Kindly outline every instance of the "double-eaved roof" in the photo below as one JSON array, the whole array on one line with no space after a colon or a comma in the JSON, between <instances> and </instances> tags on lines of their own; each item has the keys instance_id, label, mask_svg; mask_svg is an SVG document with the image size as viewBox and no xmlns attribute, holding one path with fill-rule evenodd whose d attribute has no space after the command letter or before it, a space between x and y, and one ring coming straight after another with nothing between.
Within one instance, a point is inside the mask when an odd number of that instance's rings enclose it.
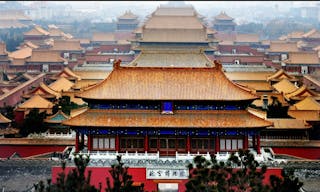
<instances>
[{"instance_id":1,"label":"double-eaved roof","mask_svg":"<svg viewBox=\"0 0 320 192\"><path fill-rule=\"evenodd\" d=\"M222 71L222 67L221 64L215 64L215 67L192 68L180 67L125 67L115 66L113 70L108 77L98 84L82 92L78 96L84 99L113 100L209 100L230 101L253 100L257 98L257 96L250 92L241 88L228 79Z\"/></svg>"},{"instance_id":2,"label":"double-eaved roof","mask_svg":"<svg viewBox=\"0 0 320 192\"><path fill-rule=\"evenodd\" d=\"M176 8L178 7L159 7L144 24L141 29L142 35L141 39L138 40L141 42L184 42L203 43L208 42L207 35L207 27L202 24L194 8L192 7ZM138 33L138 31L135 32Z\"/></svg>"},{"instance_id":3,"label":"double-eaved roof","mask_svg":"<svg viewBox=\"0 0 320 192\"><path fill-rule=\"evenodd\" d=\"M134 112L131 110L108 110L90 109L73 118L62 123L65 125L87 127L123 127L135 129L138 127L145 128L156 128L160 127L165 128L255 128L271 126L271 123L251 114L245 110L232 110L202 111L175 111L175 115L163 115L156 110L135 110Z\"/></svg>"},{"instance_id":4,"label":"double-eaved roof","mask_svg":"<svg viewBox=\"0 0 320 192\"><path fill-rule=\"evenodd\" d=\"M163 48L152 48L152 50L142 50L140 54L129 64L130 66L151 67L155 67L159 66L164 67L205 67L213 65L211 60L203 53L198 49L194 49L186 47L183 49L175 49L171 48L167 49Z\"/></svg>"}]
</instances>

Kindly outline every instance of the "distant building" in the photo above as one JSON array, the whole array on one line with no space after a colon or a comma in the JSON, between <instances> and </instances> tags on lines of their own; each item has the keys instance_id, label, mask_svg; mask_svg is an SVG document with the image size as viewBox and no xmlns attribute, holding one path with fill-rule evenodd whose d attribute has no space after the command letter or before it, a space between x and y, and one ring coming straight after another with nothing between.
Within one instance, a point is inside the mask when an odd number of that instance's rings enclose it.
<instances>
[{"instance_id":1,"label":"distant building","mask_svg":"<svg viewBox=\"0 0 320 192\"><path fill-rule=\"evenodd\" d=\"M229 16L224 12L221 12L220 14L214 17L213 26L212 26L214 30L221 31L227 31L232 32L230 31L235 31L236 24L233 20L235 19Z\"/></svg>"},{"instance_id":2,"label":"distant building","mask_svg":"<svg viewBox=\"0 0 320 192\"><path fill-rule=\"evenodd\" d=\"M117 18L117 22L116 24L117 26L116 30L121 31L132 31L137 28L139 23L138 16L133 14L131 11L126 11L124 14Z\"/></svg>"},{"instance_id":3,"label":"distant building","mask_svg":"<svg viewBox=\"0 0 320 192\"><path fill-rule=\"evenodd\" d=\"M282 61L281 64L282 68L289 72L294 72L300 74L308 74L313 72L320 68L320 60L317 52L292 52L288 54L288 58L287 59Z\"/></svg>"}]
</instances>

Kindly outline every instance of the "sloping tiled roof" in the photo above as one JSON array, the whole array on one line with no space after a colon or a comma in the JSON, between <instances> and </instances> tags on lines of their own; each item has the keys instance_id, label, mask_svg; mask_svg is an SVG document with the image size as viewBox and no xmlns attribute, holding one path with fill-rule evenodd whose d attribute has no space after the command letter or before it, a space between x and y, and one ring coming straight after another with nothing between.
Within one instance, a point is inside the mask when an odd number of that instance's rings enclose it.
<instances>
[{"instance_id":1,"label":"sloping tiled roof","mask_svg":"<svg viewBox=\"0 0 320 192\"><path fill-rule=\"evenodd\" d=\"M261 41L259 39L259 34L236 34L236 37L235 42L243 42L247 43L245 42L253 43Z\"/></svg>"},{"instance_id":2,"label":"sloping tiled roof","mask_svg":"<svg viewBox=\"0 0 320 192\"><path fill-rule=\"evenodd\" d=\"M165 7L161 6L157 8L157 10L152 13L156 16L194 16L196 13L194 8L192 7Z\"/></svg>"},{"instance_id":3,"label":"sloping tiled roof","mask_svg":"<svg viewBox=\"0 0 320 192\"><path fill-rule=\"evenodd\" d=\"M87 88L93 85L95 85L101 81L103 80L101 79L83 79L81 80L76 82L72 88L77 89L82 89Z\"/></svg>"},{"instance_id":4,"label":"sloping tiled roof","mask_svg":"<svg viewBox=\"0 0 320 192\"><path fill-rule=\"evenodd\" d=\"M74 71L74 72L77 76L81 77L82 80L102 80L106 78L111 72L112 71Z\"/></svg>"},{"instance_id":5,"label":"sloping tiled roof","mask_svg":"<svg viewBox=\"0 0 320 192\"><path fill-rule=\"evenodd\" d=\"M313 110L289 110L288 113L288 115L296 119L311 121L320 121L319 111Z\"/></svg>"},{"instance_id":6,"label":"sloping tiled roof","mask_svg":"<svg viewBox=\"0 0 320 192\"><path fill-rule=\"evenodd\" d=\"M63 77L61 77L49 85L49 88L58 92L64 91L68 91L74 84L74 83Z\"/></svg>"},{"instance_id":7,"label":"sloping tiled roof","mask_svg":"<svg viewBox=\"0 0 320 192\"><path fill-rule=\"evenodd\" d=\"M257 81L238 81L236 82L246 87L253 89L257 91L268 91L272 90L272 89L269 83L265 81L259 81L261 82Z\"/></svg>"},{"instance_id":8,"label":"sloping tiled roof","mask_svg":"<svg viewBox=\"0 0 320 192\"><path fill-rule=\"evenodd\" d=\"M56 75L53 79L56 79L60 77L64 77L68 79L74 79L81 80L81 77L73 72L72 70L67 67L65 67L60 73Z\"/></svg>"},{"instance_id":9,"label":"sloping tiled roof","mask_svg":"<svg viewBox=\"0 0 320 192\"><path fill-rule=\"evenodd\" d=\"M213 66L212 61L208 59L205 54L202 53L198 50L179 50L181 51L175 50L176 51L168 50L144 50L128 65L130 66L149 67L160 67L158 66L165 67L202 67Z\"/></svg>"},{"instance_id":10,"label":"sloping tiled roof","mask_svg":"<svg viewBox=\"0 0 320 192\"><path fill-rule=\"evenodd\" d=\"M224 12L221 12L220 14L214 17L216 20L233 20L233 18L229 16Z\"/></svg>"},{"instance_id":11,"label":"sloping tiled roof","mask_svg":"<svg viewBox=\"0 0 320 192\"><path fill-rule=\"evenodd\" d=\"M289 33L287 36L287 38L290 38L288 39L293 38L302 38L302 35L305 33L302 31L296 31Z\"/></svg>"},{"instance_id":12,"label":"sloping tiled roof","mask_svg":"<svg viewBox=\"0 0 320 192\"><path fill-rule=\"evenodd\" d=\"M280 93L284 93L285 94L293 92L298 89L295 85L286 79L282 79L281 81L272 85L273 88Z\"/></svg>"},{"instance_id":13,"label":"sloping tiled roof","mask_svg":"<svg viewBox=\"0 0 320 192\"><path fill-rule=\"evenodd\" d=\"M311 89L308 89L306 85L301 86L300 88L293 92L286 94L285 93L285 97L289 100L289 99L296 100L301 100L305 98L306 97L311 96L316 97L316 100L319 100L320 98L319 94L315 93L316 92L309 90Z\"/></svg>"},{"instance_id":14,"label":"sloping tiled roof","mask_svg":"<svg viewBox=\"0 0 320 192\"><path fill-rule=\"evenodd\" d=\"M35 49L40 48L38 47L40 46L36 45L30 41L26 41L25 43L24 41L24 45L29 47L33 49Z\"/></svg>"},{"instance_id":15,"label":"sloping tiled roof","mask_svg":"<svg viewBox=\"0 0 320 192\"><path fill-rule=\"evenodd\" d=\"M159 111L139 110L132 111L128 110L93 110L91 109L69 120L63 122L63 124L73 126L98 127L123 127L135 129L137 127L146 127L150 128L155 127L172 128L170 127L181 128L249 128L266 127L273 124L255 116L244 110L236 110L223 111L219 110L215 111L177 111L172 115L162 115Z\"/></svg>"},{"instance_id":16,"label":"sloping tiled roof","mask_svg":"<svg viewBox=\"0 0 320 192\"><path fill-rule=\"evenodd\" d=\"M80 51L84 49L80 46L80 40L54 40L52 50L69 51Z\"/></svg>"},{"instance_id":17,"label":"sloping tiled roof","mask_svg":"<svg viewBox=\"0 0 320 192\"><path fill-rule=\"evenodd\" d=\"M51 50L32 50L32 54L31 57L26 60L28 62L65 62L66 60L60 56L60 52Z\"/></svg>"},{"instance_id":18,"label":"sloping tiled roof","mask_svg":"<svg viewBox=\"0 0 320 192\"><path fill-rule=\"evenodd\" d=\"M49 109L53 107L53 104L49 101L43 98L39 95L35 95L33 96L29 99L23 103L18 106L18 108L23 109L30 109L34 108L45 109Z\"/></svg>"},{"instance_id":19,"label":"sloping tiled roof","mask_svg":"<svg viewBox=\"0 0 320 192\"><path fill-rule=\"evenodd\" d=\"M320 38L320 32L318 30L314 29L311 30L302 35L303 38Z\"/></svg>"},{"instance_id":20,"label":"sloping tiled roof","mask_svg":"<svg viewBox=\"0 0 320 192\"><path fill-rule=\"evenodd\" d=\"M288 54L288 59L284 61L282 61L286 63L287 64L320 64L320 61L317 52L292 52Z\"/></svg>"},{"instance_id":21,"label":"sloping tiled roof","mask_svg":"<svg viewBox=\"0 0 320 192\"><path fill-rule=\"evenodd\" d=\"M306 98L302 100L295 104L294 103L294 107L298 110L316 110L320 111L320 104L312 97L306 97Z\"/></svg>"},{"instance_id":22,"label":"sloping tiled roof","mask_svg":"<svg viewBox=\"0 0 320 192\"><path fill-rule=\"evenodd\" d=\"M23 47L25 48L22 48L18 50L14 51L8 54L10 55L7 55L11 58L16 59L25 59L31 57L32 53L32 48L28 47Z\"/></svg>"},{"instance_id":23,"label":"sloping tiled roof","mask_svg":"<svg viewBox=\"0 0 320 192\"><path fill-rule=\"evenodd\" d=\"M275 41L271 41L270 43L270 47L268 51L271 52L297 52L299 51L298 47L297 42L287 42Z\"/></svg>"},{"instance_id":24,"label":"sloping tiled roof","mask_svg":"<svg viewBox=\"0 0 320 192\"><path fill-rule=\"evenodd\" d=\"M25 32L24 35L31 36L42 35L46 35L47 37L50 33L49 32L45 30L41 27L37 25L38 26L36 26L29 31Z\"/></svg>"},{"instance_id":25,"label":"sloping tiled roof","mask_svg":"<svg viewBox=\"0 0 320 192\"><path fill-rule=\"evenodd\" d=\"M293 77L295 76L290 75L285 71L282 69L279 70L275 73L267 77L267 81L273 80L274 81L279 81L283 79L288 79L290 81L297 81L297 78Z\"/></svg>"},{"instance_id":26,"label":"sloping tiled roof","mask_svg":"<svg viewBox=\"0 0 320 192\"><path fill-rule=\"evenodd\" d=\"M228 78L235 81L242 81L240 80L246 81L244 80L251 81L264 81L268 78L267 77L274 73L270 72L227 72L225 73Z\"/></svg>"},{"instance_id":27,"label":"sloping tiled roof","mask_svg":"<svg viewBox=\"0 0 320 192\"><path fill-rule=\"evenodd\" d=\"M0 113L0 124L4 123L8 123L12 122L12 121Z\"/></svg>"},{"instance_id":28,"label":"sloping tiled roof","mask_svg":"<svg viewBox=\"0 0 320 192\"><path fill-rule=\"evenodd\" d=\"M99 41L116 41L114 33L93 33L92 40L90 40L96 42Z\"/></svg>"},{"instance_id":29,"label":"sloping tiled roof","mask_svg":"<svg viewBox=\"0 0 320 192\"><path fill-rule=\"evenodd\" d=\"M168 16L163 16L159 17L153 16L147 21L144 27L146 29L203 29L204 27L200 21L194 16L174 16L176 17Z\"/></svg>"},{"instance_id":30,"label":"sloping tiled roof","mask_svg":"<svg viewBox=\"0 0 320 192\"><path fill-rule=\"evenodd\" d=\"M79 39L79 38L73 40L79 40L80 42L80 44L90 44L90 39L82 38Z\"/></svg>"},{"instance_id":31,"label":"sloping tiled roof","mask_svg":"<svg viewBox=\"0 0 320 192\"><path fill-rule=\"evenodd\" d=\"M268 118L267 120L271 122L273 122L273 126L266 128L269 129L303 129L308 129L312 127L312 126L303 120L295 119L272 119Z\"/></svg>"},{"instance_id":32,"label":"sloping tiled roof","mask_svg":"<svg viewBox=\"0 0 320 192\"><path fill-rule=\"evenodd\" d=\"M59 98L61 96L60 93L57 92L50 88L45 84L42 81L37 88L33 90L29 93L23 96L27 98L32 96L33 95L40 95L44 97L54 97Z\"/></svg>"},{"instance_id":33,"label":"sloping tiled roof","mask_svg":"<svg viewBox=\"0 0 320 192\"><path fill-rule=\"evenodd\" d=\"M253 100L257 98L257 96L240 88L228 79L223 73L221 64L215 63L215 67L199 68L188 68L158 67L119 67L120 63L116 62L113 70L107 78L95 86L79 94L79 97L93 99L102 99L147 100L223 100L227 101L230 100L234 101L245 100Z\"/></svg>"},{"instance_id":34,"label":"sloping tiled roof","mask_svg":"<svg viewBox=\"0 0 320 192\"><path fill-rule=\"evenodd\" d=\"M206 29L200 29L196 30L192 29L186 29L180 28L182 29L145 29L143 32L143 37L141 41L142 42L208 42L207 38Z\"/></svg>"},{"instance_id":35,"label":"sloping tiled roof","mask_svg":"<svg viewBox=\"0 0 320 192\"><path fill-rule=\"evenodd\" d=\"M70 117L72 118L86 111L87 109L88 111L88 107L81 107L83 108L72 109L70 112Z\"/></svg>"},{"instance_id":36,"label":"sloping tiled roof","mask_svg":"<svg viewBox=\"0 0 320 192\"><path fill-rule=\"evenodd\" d=\"M62 110L58 110L58 112L53 115L47 117L44 121L44 122L49 123L60 123L70 118L69 117L69 116L62 112Z\"/></svg>"}]
</instances>

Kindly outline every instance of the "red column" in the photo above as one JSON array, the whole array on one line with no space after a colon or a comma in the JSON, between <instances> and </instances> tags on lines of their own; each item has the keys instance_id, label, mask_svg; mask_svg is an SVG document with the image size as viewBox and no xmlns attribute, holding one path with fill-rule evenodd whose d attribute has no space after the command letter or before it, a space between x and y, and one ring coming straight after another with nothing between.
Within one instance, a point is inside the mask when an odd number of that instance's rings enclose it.
<instances>
[{"instance_id":1,"label":"red column","mask_svg":"<svg viewBox=\"0 0 320 192\"><path fill-rule=\"evenodd\" d=\"M260 151L260 135L257 135L257 144L256 149L258 154L262 153Z\"/></svg>"},{"instance_id":2,"label":"red column","mask_svg":"<svg viewBox=\"0 0 320 192\"><path fill-rule=\"evenodd\" d=\"M186 151L189 152L191 151L191 141L189 140L191 140L189 135L187 135L187 140L186 147Z\"/></svg>"},{"instance_id":3,"label":"red column","mask_svg":"<svg viewBox=\"0 0 320 192\"><path fill-rule=\"evenodd\" d=\"M255 149L256 148L256 144L255 140L256 136L254 134L252 137L252 148Z\"/></svg>"},{"instance_id":4,"label":"red column","mask_svg":"<svg viewBox=\"0 0 320 192\"><path fill-rule=\"evenodd\" d=\"M144 151L147 152L148 150L148 135L145 135L144 142Z\"/></svg>"},{"instance_id":5,"label":"red column","mask_svg":"<svg viewBox=\"0 0 320 192\"><path fill-rule=\"evenodd\" d=\"M81 145L80 149L81 151L84 147L84 134L81 134L81 138L80 145L81 143L80 147Z\"/></svg>"},{"instance_id":6,"label":"red column","mask_svg":"<svg viewBox=\"0 0 320 192\"><path fill-rule=\"evenodd\" d=\"M80 133L76 132L76 136L75 147L75 152L79 152L79 134Z\"/></svg>"},{"instance_id":7,"label":"red column","mask_svg":"<svg viewBox=\"0 0 320 192\"><path fill-rule=\"evenodd\" d=\"M215 136L215 153L220 152L220 141L218 140L220 140L219 136Z\"/></svg>"},{"instance_id":8,"label":"red column","mask_svg":"<svg viewBox=\"0 0 320 192\"><path fill-rule=\"evenodd\" d=\"M243 149L246 149L244 150L248 149L248 137L246 134L244 137L244 144Z\"/></svg>"},{"instance_id":9,"label":"red column","mask_svg":"<svg viewBox=\"0 0 320 192\"><path fill-rule=\"evenodd\" d=\"M115 149L116 151L120 151L120 144L119 139L119 135L116 135L115 142Z\"/></svg>"}]
</instances>

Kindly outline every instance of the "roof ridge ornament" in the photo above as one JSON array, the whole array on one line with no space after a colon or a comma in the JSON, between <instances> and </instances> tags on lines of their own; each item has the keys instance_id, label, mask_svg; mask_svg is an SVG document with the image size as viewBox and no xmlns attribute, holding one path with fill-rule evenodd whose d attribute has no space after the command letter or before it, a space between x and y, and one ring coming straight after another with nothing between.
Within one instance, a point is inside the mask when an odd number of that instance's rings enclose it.
<instances>
[{"instance_id":1,"label":"roof ridge ornament","mask_svg":"<svg viewBox=\"0 0 320 192\"><path fill-rule=\"evenodd\" d=\"M215 68L219 70L223 69L222 68L222 65L220 61L218 60L214 60Z\"/></svg>"},{"instance_id":2,"label":"roof ridge ornament","mask_svg":"<svg viewBox=\"0 0 320 192\"><path fill-rule=\"evenodd\" d=\"M120 68L121 60L122 59L117 59L119 60L115 60L113 63L113 69L119 69Z\"/></svg>"}]
</instances>

